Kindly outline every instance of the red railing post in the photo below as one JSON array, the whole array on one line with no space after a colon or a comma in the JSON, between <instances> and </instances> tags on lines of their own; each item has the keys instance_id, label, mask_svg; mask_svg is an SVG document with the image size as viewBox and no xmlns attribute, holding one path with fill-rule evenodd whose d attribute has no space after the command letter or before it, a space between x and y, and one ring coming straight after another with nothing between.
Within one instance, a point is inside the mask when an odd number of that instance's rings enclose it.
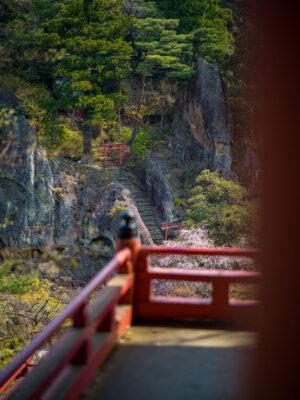
<instances>
[{"instance_id":1,"label":"red railing post","mask_svg":"<svg viewBox=\"0 0 300 400\"><path fill-rule=\"evenodd\" d=\"M92 342L91 337L88 337L83 343L76 354L72 360L72 363L77 364L86 364L90 358L92 354ZM88 298L82 305L73 318L73 327L76 328L80 328L88 326L89 322L89 316L87 308L88 308Z\"/></svg>"},{"instance_id":2,"label":"red railing post","mask_svg":"<svg viewBox=\"0 0 300 400\"><path fill-rule=\"evenodd\" d=\"M117 251L128 247L131 251L131 260L123 264L119 271L120 274L127 274L134 273L136 269L136 265L138 257L139 252L141 247L141 243L138 234L137 226L134 220L135 215L132 211L126 210L121 213L121 218L126 221L121 225L119 233L119 238L117 242ZM128 292L126 296L121 300L121 303L129 304L133 304L135 284Z\"/></svg>"},{"instance_id":3,"label":"red railing post","mask_svg":"<svg viewBox=\"0 0 300 400\"><path fill-rule=\"evenodd\" d=\"M166 223L165 228L165 241L167 241L167 234L168 230L168 226Z\"/></svg>"},{"instance_id":4,"label":"red railing post","mask_svg":"<svg viewBox=\"0 0 300 400\"><path fill-rule=\"evenodd\" d=\"M104 146L105 153L104 162L104 167L106 168L107 154L107 146Z\"/></svg>"},{"instance_id":5,"label":"red railing post","mask_svg":"<svg viewBox=\"0 0 300 400\"><path fill-rule=\"evenodd\" d=\"M139 256L136 266L136 278L135 282L134 305L134 315L137 316L139 315L139 307L140 303L145 303L149 302L152 296L152 292L151 279L147 276L147 272L149 272L150 262L149 264L148 256L144 254Z\"/></svg>"},{"instance_id":6,"label":"red railing post","mask_svg":"<svg viewBox=\"0 0 300 400\"><path fill-rule=\"evenodd\" d=\"M88 300L85 301L87 302L84 302L76 314L74 315L73 320L73 326L76 327L83 327L87 326L89 321L89 317L87 309L88 305Z\"/></svg>"},{"instance_id":7,"label":"red railing post","mask_svg":"<svg viewBox=\"0 0 300 400\"><path fill-rule=\"evenodd\" d=\"M229 283L224 281L215 281L213 284L213 306L221 313L227 309L229 302Z\"/></svg>"}]
</instances>

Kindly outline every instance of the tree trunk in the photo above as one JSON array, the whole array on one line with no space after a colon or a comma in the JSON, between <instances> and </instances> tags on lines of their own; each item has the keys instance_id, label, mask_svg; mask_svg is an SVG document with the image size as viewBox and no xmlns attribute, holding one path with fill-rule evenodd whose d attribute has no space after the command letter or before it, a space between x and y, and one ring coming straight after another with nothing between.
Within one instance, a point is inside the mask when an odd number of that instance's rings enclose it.
<instances>
[{"instance_id":1,"label":"tree trunk","mask_svg":"<svg viewBox=\"0 0 300 400\"><path fill-rule=\"evenodd\" d=\"M160 131L161 135L163 134L164 120L164 110L162 109L161 117L160 126Z\"/></svg>"},{"instance_id":2,"label":"tree trunk","mask_svg":"<svg viewBox=\"0 0 300 400\"><path fill-rule=\"evenodd\" d=\"M118 132L119 136L119 142L121 142L121 127L122 129L121 122L121 107L119 106L118 110L119 126Z\"/></svg>"},{"instance_id":3,"label":"tree trunk","mask_svg":"<svg viewBox=\"0 0 300 400\"><path fill-rule=\"evenodd\" d=\"M135 120L134 125L132 136L130 142L130 144L131 146L134 141L138 132L139 124L140 126L140 121L139 116L141 112L143 99L145 87L146 76L145 73L142 77L141 88L139 99L138 108L138 118Z\"/></svg>"},{"instance_id":4,"label":"tree trunk","mask_svg":"<svg viewBox=\"0 0 300 400\"><path fill-rule=\"evenodd\" d=\"M92 143L92 134L93 130L92 129L92 125L84 125L83 128L83 148L82 161L85 163L90 164L93 162Z\"/></svg>"}]
</instances>

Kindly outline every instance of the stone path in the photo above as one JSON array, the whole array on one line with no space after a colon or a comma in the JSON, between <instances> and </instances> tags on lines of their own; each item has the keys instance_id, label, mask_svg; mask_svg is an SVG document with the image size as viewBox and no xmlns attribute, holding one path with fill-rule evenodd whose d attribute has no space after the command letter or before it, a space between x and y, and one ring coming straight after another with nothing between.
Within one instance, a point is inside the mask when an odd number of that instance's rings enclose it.
<instances>
[{"instance_id":1,"label":"stone path","mask_svg":"<svg viewBox=\"0 0 300 400\"><path fill-rule=\"evenodd\" d=\"M152 208L149 202L145 198L143 194L132 182L130 178L130 174L122 167L114 165L108 160L107 169L117 180L121 184L131 193L140 215L152 238L155 244L162 244L164 238L162 232L159 228L156 222Z\"/></svg>"},{"instance_id":2,"label":"stone path","mask_svg":"<svg viewBox=\"0 0 300 400\"><path fill-rule=\"evenodd\" d=\"M256 339L255 333L230 327L214 326L208 323L196 326L154 326L134 326L129 329L119 343L116 349L98 372L95 379L80 400L118 400L122 399L135 400L192 400L196 399L213 400L240 400L245 399L249 388L252 365L255 353Z\"/></svg>"}]
</instances>

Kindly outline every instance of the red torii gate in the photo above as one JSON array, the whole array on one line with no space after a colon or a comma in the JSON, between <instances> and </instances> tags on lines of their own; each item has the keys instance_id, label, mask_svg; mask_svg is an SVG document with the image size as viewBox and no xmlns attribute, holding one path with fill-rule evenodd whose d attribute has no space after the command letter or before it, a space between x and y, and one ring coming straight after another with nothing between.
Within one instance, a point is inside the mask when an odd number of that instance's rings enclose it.
<instances>
[{"instance_id":1,"label":"red torii gate","mask_svg":"<svg viewBox=\"0 0 300 400\"><path fill-rule=\"evenodd\" d=\"M162 223L162 230L165 230L165 240L167 240L168 230L174 228L178 228L179 230L179 237L181 237L181 233L182 225L183 221L174 221L176 222L168 223Z\"/></svg>"},{"instance_id":2,"label":"red torii gate","mask_svg":"<svg viewBox=\"0 0 300 400\"><path fill-rule=\"evenodd\" d=\"M122 143L111 144L107 144L101 143L100 147L103 147L104 149L104 166L106 169L107 162L107 158L108 150L119 150L119 161L121 167L122 165L122 153L125 149L130 148L130 146L126 144Z\"/></svg>"}]
</instances>

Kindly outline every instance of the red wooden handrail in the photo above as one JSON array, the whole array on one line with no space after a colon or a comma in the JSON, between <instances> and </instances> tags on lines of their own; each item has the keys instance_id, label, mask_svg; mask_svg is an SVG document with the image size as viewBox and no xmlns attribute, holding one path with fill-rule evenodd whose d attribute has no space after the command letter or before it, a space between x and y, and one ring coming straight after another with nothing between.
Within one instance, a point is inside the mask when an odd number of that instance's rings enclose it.
<instances>
[{"instance_id":1,"label":"red wooden handrail","mask_svg":"<svg viewBox=\"0 0 300 400\"><path fill-rule=\"evenodd\" d=\"M64 398L77 398L91 379L96 370L109 354L120 336L131 322L132 314L136 317L155 320L167 318L185 318L228 320L251 318L257 309L257 302L229 300L229 283L258 283L260 273L243 271L195 270L167 268L150 268L148 257L155 254L161 255L204 256L255 257L259 255L259 251L255 249L211 248L169 248L161 246L141 246L138 238L125 239L125 233L133 227L128 223L123 229L118 245L118 251L113 259L101 270L60 315L55 318L13 361L1 374L0 385L13 381L20 368L36 350L40 348L68 318L73 317L74 327L67 330L50 351L48 356L35 370L25 381L12 392L12 397L22 395L24 399L40 398L45 393L56 393L55 379L71 372L71 363L78 363L82 366L79 376L75 370L74 380L68 388ZM152 280L175 280L201 282L211 282L213 286L213 298L209 299L153 297L151 285ZM88 302L89 296L119 268L120 274L124 274L117 286L106 286L90 306ZM120 320L120 330L116 331L115 306L120 299L129 309ZM92 347L92 337L102 340L100 347Z\"/></svg>"},{"instance_id":2,"label":"red wooden handrail","mask_svg":"<svg viewBox=\"0 0 300 400\"><path fill-rule=\"evenodd\" d=\"M204 270L196 270L165 268L151 268L148 257L152 255L209 256L244 257L256 257L260 254L259 250L255 249L219 248L172 248L160 246L143 246L140 250L138 256L138 260L136 264L135 295L135 299L134 308L136 317L147 319L181 318L214 319L220 320L225 319L233 320L247 318L253 318L258 302L249 300L245 301L233 300L229 300L229 284L234 283L241 283L245 284L254 283L258 283L260 274L256 272L236 271ZM152 294L152 288L151 284L153 280L160 280L204 282L210 282L213 286L213 295L212 299L190 299L163 297L154 297Z\"/></svg>"},{"instance_id":3,"label":"red wooden handrail","mask_svg":"<svg viewBox=\"0 0 300 400\"><path fill-rule=\"evenodd\" d=\"M162 255L167 254L193 256L197 255L202 256L226 256L230 257L234 256L251 257L259 256L260 252L258 249L251 249L229 248L173 248L161 246L144 246L140 249L139 256L146 256L156 254Z\"/></svg>"},{"instance_id":4,"label":"red wooden handrail","mask_svg":"<svg viewBox=\"0 0 300 400\"><path fill-rule=\"evenodd\" d=\"M0 395L21 373L29 367L31 366L35 366L36 364L30 362L32 358L33 357L29 357L28 360L19 367L10 377L1 387L0 385Z\"/></svg>"},{"instance_id":5,"label":"red wooden handrail","mask_svg":"<svg viewBox=\"0 0 300 400\"><path fill-rule=\"evenodd\" d=\"M257 283L258 279L261 275L257 272L239 271L204 270L190 270L186 269L164 268L159 268L155 267L150 269L146 272L139 273L139 275L142 279L157 280L171 280L205 282L213 282L246 283Z\"/></svg>"},{"instance_id":6,"label":"red wooden handrail","mask_svg":"<svg viewBox=\"0 0 300 400\"><path fill-rule=\"evenodd\" d=\"M88 304L87 303L90 295L116 271L131 257L131 252L128 248L120 250L112 259L84 288L63 311L46 326L46 328L37 335L26 348L21 351L14 359L0 374L0 386L5 385L8 380L22 367L33 354L36 351L47 341L52 337L55 332L60 328L67 319L73 317L75 320L79 313L79 320L84 307Z\"/></svg>"}]
</instances>

